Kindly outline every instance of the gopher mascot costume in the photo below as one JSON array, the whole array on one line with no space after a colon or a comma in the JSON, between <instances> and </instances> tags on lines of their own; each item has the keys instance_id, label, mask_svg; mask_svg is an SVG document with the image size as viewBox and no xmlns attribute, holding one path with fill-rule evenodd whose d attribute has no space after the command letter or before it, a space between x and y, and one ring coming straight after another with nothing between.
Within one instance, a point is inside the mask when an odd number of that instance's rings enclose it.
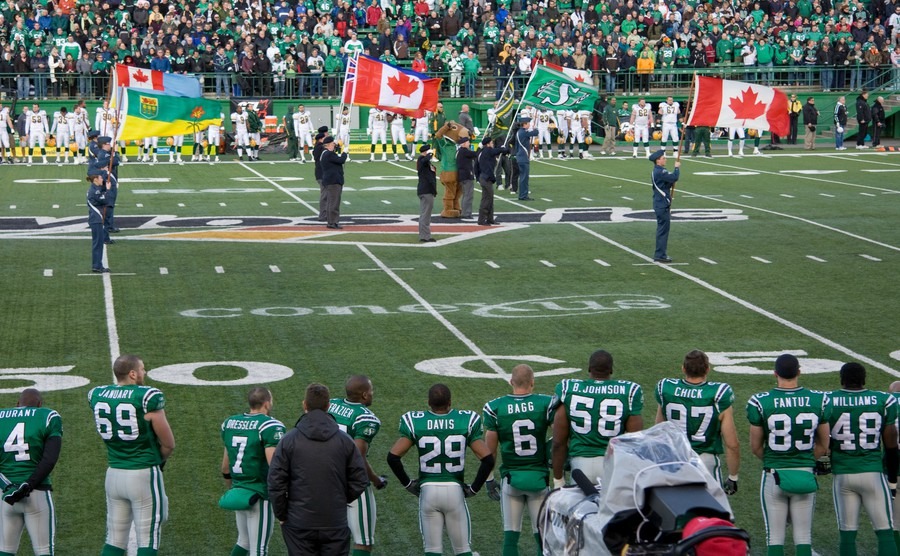
<instances>
[{"instance_id":1,"label":"gopher mascot costume","mask_svg":"<svg viewBox=\"0 0 900 556\"><path fill-rule=\"evenodd\" d=\"M458 180L458 171L456 160L457 141L462 137L469 137L468 129L454 121L448 120L435 134L437 156L441 164L440 180L445 188L445 194L443 198L443 208L440 216L447 218L459 218L461 213L460 206L460 200L462 193Z\"/></svg>"}]
</instances>

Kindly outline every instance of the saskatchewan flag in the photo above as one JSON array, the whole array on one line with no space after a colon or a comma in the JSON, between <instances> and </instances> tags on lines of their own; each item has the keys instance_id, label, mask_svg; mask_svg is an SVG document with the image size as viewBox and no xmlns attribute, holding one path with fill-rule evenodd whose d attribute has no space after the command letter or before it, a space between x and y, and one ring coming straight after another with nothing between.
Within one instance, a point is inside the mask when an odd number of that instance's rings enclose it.
<instances>
[{"instance_id":1,"label":"saskatchewan flag","mask_svg":"<svg viewBox=\"0 0 900 556\"><path fill-rule=\"evenodd\" d=\"M125 141L141 139L147 137L165 137L195 133L204 129L211 125L221 125L221 108L219 102L202 98L180 97L160 94L124 88L122 112L124 116L120 123L118 139Z\"/></svg>"},{"instance_id":2,"label":"saskatchewan flag","mask_svg":"<svg viewBox=\"0 0 900 556\"><path fill-rule=\"evenodd\" d=\"M593 110L594 104L599 95L593 85L577 81L561 72L537 64L534 69L523 96L522 102L545 109L554 111L563 110Z\"/></svg>"},{"instance_id":3,"label":"saskatchewan flag","mask_svg":"<svg viewBox=\"0 0 900 556\"><path fill-rule=\"evenodd\" d=\"M514 87L511 79L503 92L495 110L493 124L491 128L490 135L495 141L507 136L515 113L516 103Z\"/></svg>"}]
</instances>

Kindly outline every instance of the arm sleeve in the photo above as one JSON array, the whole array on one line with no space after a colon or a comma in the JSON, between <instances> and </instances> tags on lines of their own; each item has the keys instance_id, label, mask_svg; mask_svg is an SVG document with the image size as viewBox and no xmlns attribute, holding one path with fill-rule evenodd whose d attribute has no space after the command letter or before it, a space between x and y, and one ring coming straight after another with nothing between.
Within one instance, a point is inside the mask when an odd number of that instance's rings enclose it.
<instances>
[{"instance_id":1,"label":"arm sleeve","mask_svg":"<svg viewBox=\"0 0 900 556\"><path fill-rule=\"evenodd\" d=\"M474 480L471 485L472 489L477 492L479 491L492 471L495 463L495 460L493 454L489 454L480 460L480 464Z\"/></svg>"},{"instance_id":2,"label":"arm sleeve","mask_svg":"<svg viewBox=\"0 0 900 556\"><path fill-rule=\"evenodd\" d=\"M37 466L27 481L30 486L35 487L43 483L52 471L56 464L60 455L62 439L60 436L51 436L45 442L42 457Z\"/></svg>"},{"instance_id":3,"label":"arm sleeve","mask_svg":"<svg viewBox=\"0 0 900 556\"><path fill-rule=\"evenodd\" d=\"M404 487L410 483L410 479L403 466L401 457L389 452L387 459L387 463L398 480Z\"/></svg>"}]
</instances>

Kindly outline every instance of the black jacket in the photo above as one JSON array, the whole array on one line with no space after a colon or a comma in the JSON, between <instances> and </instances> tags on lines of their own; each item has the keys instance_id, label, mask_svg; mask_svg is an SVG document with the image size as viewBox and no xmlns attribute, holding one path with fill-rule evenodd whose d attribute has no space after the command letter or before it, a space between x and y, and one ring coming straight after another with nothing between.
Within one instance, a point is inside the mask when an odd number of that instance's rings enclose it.
<instances>
[{"instance_id":1,"label":"black jacket","mask_svg":"<svg viewBox=\"0 0 900 556\"><path fill-rule=\"evenodd\" d=\"M342 432L331 415L321 410L313 410L302 416L295 428L288 432L279 443L271 462L268 477L268 492L276 520L285 521L288 528L301 530L347 528L347 505L358 498L369 484L364 463L354 442L347 434Z\"/></svg>"},{"instance_id":2,"label":"black jacket","mask_svg":"<svg viewBox=\"0 0 900 556\"><path fill-rule=\"evenodd\" d=\"M871 107L871 114L872 122L876 124L886 124L886 118L884 108L882 104L876 100Z\"/></svg>"},{"instance_id":3,"label":"black jacket","mask_svg":"<svg viewBox=\"0 0 900 556\"><path fill-rule=\"evenodd\" d=\"M870 108L866 99L862 95L858 95L856 99L856 115L857 121L861 124L867 123L872 120Z\"/></svg>"},{"instance_id":4,"label":"black jacket","mask_svg":"<svg viewBox=\"0 0 900 556\"><path fill-rule=\"evenodd\" d=\"M476 166L476 176L480 179L484 179L490 183L496 183L495 170L498 155L510 153L510 149L506 147L482 147L478 152L478 156Z\"/></svg>"},{"instance_id":5,"label":"black jacket","mask_svg":"<svg viewBox=\"0 0 900 556\"><path fill-rule=\"evenodd\" d=\"M846 127L847 123L847 115L846 106L841 104L837 104L835 108L834 123L842 127Z\"/></svg>"},{"instance_id":6,"label":"black jacket","mask_svg":"<svg viewBox=\"0 0 900 556\"><path fill-rule=\"evenodd\" d=\"M347 158L347 153L339 155L333 151L326 150L322 154L320 161L322 176L322 182L324 186L333 185L344 185L344 172L343 165Z\"/></svg>"},{"instance_id":7,"label":"black jacket","mask_svg":"<svg viewBox=\"0 0 900 556\"><path fill-rule=\"evenodd\" d=\"M437 195L436 180L436 173L434 168L431 163L433 155L430 151L429 153L420 156L417 160L417 172L418 176L417 195L423 195L428 194Z\"/></svg>"},{"instance_id":8,"label":"black jacket","mask_svg":"<svg viewBox=\"0 0 900 556\"><path fill-rule=\"evenodd\" d=\"M474 165L477 154L468 147L461 147L457 149L456 160L458 172L458 179L460 182L465 181L471 181L475 179Z\"/></svg>"},{"instance_id":9,"label":"black jacket","mask_svg":"<svg viewBox=\"0 0 900 556\"><path fill-rule=\"evenodd\" d=\"M314 174L317 181L322 181L322 170L321 159L322 155L325 151L324 147L321 141L317 141L313 147L312 154L314 161ZM293 129L293 122L291 118L288 125Z\"/></svg>"},{"instance_id":10,"label":"black jacket","mask_svg":"<svg viewBox=\"0 0 900 556\"><path fill-rule=\"evenodd\" d=\"M802 111L804 123L804 125L817 125L818 111L815 105L808 102L804 104Z\"/></svg>"}]
</instances>

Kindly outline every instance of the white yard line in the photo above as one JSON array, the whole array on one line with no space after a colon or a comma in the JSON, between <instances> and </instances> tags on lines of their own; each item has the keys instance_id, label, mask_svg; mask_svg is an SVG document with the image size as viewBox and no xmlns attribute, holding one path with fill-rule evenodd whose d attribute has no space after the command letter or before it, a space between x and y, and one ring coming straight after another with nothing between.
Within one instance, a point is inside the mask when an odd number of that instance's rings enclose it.
<instances>
[{"instance_id":1,"label":"white yard line","mask_svg":"<svg viewBox=\"0 0 900 556\"><path fill-rule=\"evenodd\" d=\"M329 264L325 264L324 267L325 270L329 272L335 272L335 268L331 265Z\"/></svg>"},{"instance_id":2,"label":"white yard line","mask_svg":"<svg viewBox=\"0 0 900 556\"><path fill-rule=\"evenodd\" d=\"M540 263L549 268L554 268L557 266L556 265L546 260L540 260Z\"/></svg>"},{"instance_id":3,"label":"white yard line","mask_svg":"<svg viewBox=\"0 0 900 556\"><path fill-rule=\"evenodd\" d=\"M860 258L861 257L870 261L876 262L880 262L883 260L882 259L872 256L865 254L860 254Z\"/></svg>"},{"instance_id":4,"label":"white yard line","mask_svg":"<svg viewBox=\"0 0 900 556\"><path fill-rule=\"evenodd\" d=\"M816 256L811 255L807 255L806 258L816 262L823 263L827 262L826 260Z\"/></svg>"},{"instance_id":5,"label":"white yard line","mask_svg":"<svg viewBox=\"0 0 900 556\"><path fill-rule=\"evenodd\" d=\"M608 267L612 266L607 262L601 259L594 259L594 262L604 267Z\"/></svg>"},{"instance_id":6,"label":"white yard line","mask_svg":"<svg viewBox=\"0 0 900 556\"><path fill-rule=\"evenodd\" d=\"M298 203L303 205L315 214L318 214L318 208L314 207L310 204L303 200L292 192L282 186L270 178L258 172L243 162L238 162L239 165L243 167L248 171L263 179L293 199Z\"/></svg>"}]
</instances>

